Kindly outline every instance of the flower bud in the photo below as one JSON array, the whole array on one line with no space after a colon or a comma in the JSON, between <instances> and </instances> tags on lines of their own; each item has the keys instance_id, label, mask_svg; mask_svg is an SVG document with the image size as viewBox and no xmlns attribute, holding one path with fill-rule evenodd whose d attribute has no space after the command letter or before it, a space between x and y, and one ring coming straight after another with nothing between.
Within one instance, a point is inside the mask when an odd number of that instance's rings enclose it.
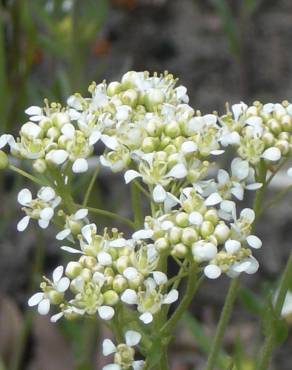
<instances>
[{"instance_id":1,"label":"flower bud","mask_svg":"<svg viewBox=\"0 0 292 370\"><path fill-rule=\"evenodd\" d=\"M84 256L85 258L83 260L83 266L86 268L92 269L97 263L97 262L96 258L95 258L91 256Z\"/></svg>"},{"instance_id":2,"label":"flower bud","mask_svg":"<svg viewBox=\"0 0 292 370\"><path fill-rule=\"evenodd\" d=\"M217 211L214 209L210 209L204 214L204 218L206 221L210 221L213 225L217 224L219 219Z\"/></svg>"},{"instance_id":3,"label":"flower bud","mask_svg":"<svg viewBox=\"0 0 292 370\"><path fill-rule=\"evenodd\" d=\"M122 274L124 270L128 267L129 263L129 258L126 256L122 256L118 258L116 262L116 267L119 273Z\"/></svg>"},{"instance_id":4,"label":"flower bud","mask_svg":"<svg viewBox=\"0 0 292 370\"><path fill-rule=\"evenodd\" d=\"M132 289L138 289L140 285L141 286L143 279L143 278L142 274L138 274L138 276L136 278L129 280L129 287Z\"/></svg>"},{"instance_id":5,"label":"flower bud","mask_svg":"<svg viewBox=\"0 0 292 370\"><path fill-rule=\"evenodd\" d=\"M0 152L0 170L2 170L8 167L9 163L8 157L5 152L4 153L1 149Z\"/></svg>"},{"instance_id":6,"label":"flower bud","mask_svg":"<svg viewBox=\"0 0 292 370\"><path fill-rule=\"evenodd\" d=\"M156 140L154 138L150 137L145 137L142 143L142 150L146 153L150 153L154 151L155 151L156 144Z\"/></svg>"},{"instance_id":7,"label":"flower bud","mask_svg":"<svg viewBox=\"0 0 292 370\"><path fill-rule=\"evenodd\" d=\"M153 119L149 121L146 126L146 130L149 135L155 137L160 135L161 133L163 128L163 124L158 120Z\"/></svg>"},{"instance_id":8,"label":"flower bud","mask_svg":"<svg viewBox=\"0 0 292 370\"><path fill-rule=\"evenodd\" d=\"M113 290L108 290L103 294L104 304L111 306L115 305L119 300L119 297L117 293Z\"/></svg>"},{"instance_id":9,"label":"flower bud","mask_svg":"<svg viewBox=\"0 0 292 370\"><path fill-rule=\"evenodd\" d=\"M182 237L181 239L183 244L188 245L186 246L191 246L192 244L198 240L198 235L197 231L194 228L188 227L184 229L182 233Z\"/></svg>"},{"instance_id":10,"label":"flower bud","mask_svg":"<svg viewBox=\"0 0 292 370\"><path fill-rule=\"evenodd\" d=\"M226 224L225 223L221 223L216 226L214 231L214 235L216 238L219 244L221 244L225 242L228 238L230 234L230 230Z\"/></svg>"},{"instance_id":11,"label":"flower bud","mask_svg":"<svg viewBox=\"0 0 292 370\"><path fill-rule=\"evenodd\" d=\"M111 97L121 92L122 88L122 87L121 83L117 82L118 81L114 81L110 83L109 84L107 88L107 94Z\"/></svg>"},{"instance_id":12,"label":"flower bud","mask_svg":"<svg viewBox=\"0 0 292 370\"><path fill-rule=\"evenodd\" d=\"M178 227L174 227L170 229L169 234L169 239L172 244L176 244L180 242L182 235L182 229Z\"/></svg>"},{"instance_id":13,"label":"flower bud","mask_svg":"<svg viewBox=\"0 0 292 370\"><path fill-rule=\"evenodd\" d=\"M168 144L170 145L167 145L164 149L165 152L169 155L176 153L177 153L177 149L176 148L173 144Z\"/></svg>"},{"instance_id":14,"label":"flower bud","mask_svg":"<svg viewBox=\"0 0 292 370\"><path fill-rule=\"evenodd\" d=\"M266 146L272 146L274 144L275 138L273 134L269 132L266 132L263 136L262 138Z\"/></svg>"},{"instance_id":15,"label":"flower bud","mask_svg":"<svg viewBox=\"0 0 292 370\"><path fill-rule=\"evenodd\" d=\"M176 225L181 227L185 227L189 225L188 214L184 212L181 212L176 215L175 220Z\"/></svg>"},{"instance_id":16,"label":"flower bud","mask_svg":"<svg viewBox=\"0 0 292 370\"><path fill-rule=\"evenodd\" d=\"M167 239L168 238L162 237L158 239L157 239L154 244L156 249L160 251L164 251L168 249L169 247L169 243Z\"/></svg>"},{"instance_id":17,"label":"flower bud","mask_svg":"<svg viewBox=\"0 0 292 370\"><path fill-rule=\"evenodd\" d=\"M290 137L290 133L288 132L283 131L283 132L280 133L278 137L280 141L281 140L284 140L289 141Z\"/></svg>"},{"instance_id":18,"label":"flower bud","mask_svg":"<svg viewBox=\"0 0 292 370\"><path fill-rule=\"evenodd\" d=\"M39 173L43 173L45 172L47 168L46 161L43 159L36 159L38 160L34 161L33 166L34 170Z\"/></svg>"},{"instance_id":19,"label":"flower bud","mask_svg":"<svg viewBox=\"0 0 292 370\"><path fill-rule=\"evenodd\" d=\"M275 145L278 149L280 149L282 155L286 155L288 154L290 149L288 141L284 140L278 140Z\"/></svg>"},{"instance_id":20,"label":"flower bud","mask_svg":"<svg viewBox=\"0 0 292 370\"><path fill-rule=\"evenodd\" d=\"M280 123L277 120L273 119L272 119L267 122L267 125L271 131L275 134L279 134L281 131L282 130L281 127Z\"/></svg>"},{"instance_id":21,"label":"flower bud","mask_svg":"<svg viewBox=\"0 0 292 370\"><path fill-rule=\"evenodd\" d=\"M188 251L187 247L184 244L180 243L174 246L171 252L171 255L175 257L182 258L186 256Z\"/></svg>"},{"instance_id":22,"label":"flower bud","mask_svg":"<svg viewBox=\"0 0 292 370\"><path fill-rule=\"evenodd\" d=\"M174 138L180 135L181 133L180 127L178 122L174 121L173 121L169 123L168 123L165 128L165 134L171 138Z\"/></svg>"},{"instance_id":23,"label":"flower bud","mask_svg":"<svg viewBox=\"0 0 292 370\"><path fill-rule=\"evenodd\" d=\"M281 125L283 130L289 132L291 132L292 128L292 120L290 116L288 115L284 115L281 120Z\"/></svg>"},{"instance_id":24,"label":"flower bud","mask_svg":"<svg viewBox=\"0 0 292 370\"><path fill-rule=\"evenodd\" d=\"M209 221L205 221L201 224L200 231L201 235L205 238L209 237L214 231L214 225Z\"/></svg>"},{"instance_id":25,"label":"flower bud","mask_svg":"<svg viewBox=\"0 0 292 370\"><path fill-rule=\"evenodd\" d=\"M121 99L123 103L124 104L128 105L132 107L134 107L137 105L138 99L138 93L136 90L132 89L129 89L122 93Z\"/></svg>"},{"instance_id":26,"label":"flower bud","mask_svg":"<svg viewBox=\"0 0 292 370\"><path fill-rule=\"evenodd\" d=\"M114 290L118 293L120 293L124 291L128 286L127 280L121 275L116 275L113 280L113 281L112 285Z\"/></svg>"},{"instance_id":27,"label":"flower bud","mask_svg":"<svg viewBox=\"0 0 292 370\"><path fill-rule=\"evenodd\" d=\"M82 265L78 262L73 261L68 263L65 271L65 275L71 279L73 279L77 277L80 273L82 269Z\"/></svg>"},{"instance_id":28,"label":"flower bud","mask_svg":"<svg viewBox=\"0 0 292 370\"><path fill-rule=\"evenodd\" d=\"M92 279L92 275L91 271L87 268L84 268L81 272L81 274L80 274L83 280L87 282L88 282Z\"/></svg>"}]
</instances>

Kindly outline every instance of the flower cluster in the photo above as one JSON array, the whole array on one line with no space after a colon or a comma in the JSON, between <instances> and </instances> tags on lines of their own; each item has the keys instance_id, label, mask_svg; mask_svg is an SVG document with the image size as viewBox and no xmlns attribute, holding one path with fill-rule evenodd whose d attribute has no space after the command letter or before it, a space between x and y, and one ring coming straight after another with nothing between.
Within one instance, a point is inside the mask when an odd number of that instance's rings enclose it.
<instances>
[{"instance_id":1,"label":"flower cluster","mask_svg":"<svg viewBox=\"0 0 292 370\"><path fill-rule=\"evenodd\" d=\"M16 139L10 133L0 136L0 149L8 145L12 156L32 161L33 170L44 174L50 186L42 186L34 200L29 189L22 189L17 197L26 215L18 224L18 230L23 231L31 219L38 220L40 227L46 228L52 219L61 229L56 236L58 241L67 240L61 249L79 257L63 267L59 266L54 270L52 280L45 278L41 285L41 291L30 297L29 306L38 306L39 314L49 314L51 304L58 306L58 312L50 319L55 322L62 317L69 319L84 315L97 315L104 320L112 320L120 310L132 315L136 321L135 328L150 324L178 298L177 286L182 276L187 276L194 266L196 271L211 279L217 279L223 272L232 278L243 272L253 275L260 266L251 251L261 247L261 240L252 233L255 213L251 208L237 209L237 203L244 199L245 190L259 191L266 179L265 174L260 176L262 165L267 169L291 155L292 105L287 102L280 104L262 104L256 101L251 107L243 103L235 104L221 118L217 113L204 115L190 107L186 87L176 85L177 80L169 73L151 75L147 72L130 72L125 74L120 81L98 84L92 83L89 87L90 97L84 97L77 93L69 97L65 106L45 101L45 107L30 106L25 112L30 118L22 126ZM85 172L89 169L88 159L96 155L96 145L100 146L99 164L116 172L124 171L125 184L132 182L151 200L151 215L146 215L143 228L126 237L116 229L105 230L100 234L96 225L89 217L90 208L74 204L71 190L73 174ZM129 329L125 334L125 342L116 346L109 340L104 341L104 355L115 353L113 362L104 369L143 369L144 361L134 361L134 348L144 334ZM216 167L214 160L230 146L238 153L231 163L229 171ZM174 280L167 277L167 263L172 258L180 268L180 273ZM4 152L0 151L1 169L10 164Z\"/></svg>"}]
</instances>

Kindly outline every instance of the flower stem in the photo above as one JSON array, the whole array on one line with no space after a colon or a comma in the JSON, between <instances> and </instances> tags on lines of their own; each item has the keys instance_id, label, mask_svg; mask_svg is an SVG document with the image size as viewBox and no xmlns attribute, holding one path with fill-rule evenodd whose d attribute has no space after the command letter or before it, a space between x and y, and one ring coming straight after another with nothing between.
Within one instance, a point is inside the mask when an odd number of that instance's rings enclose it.
<instances>
[{"instance_id":1,"label":"flower stem","mask_svg":"<svg viewBox=\"0 0 292 370\"><path fill-rule=\"evenodd\" d=\"M274 311L277 319L280 319L282 309L288 289L289 282L292 280L292 254L290 254L286 267L281 278L279 286L279 290L276 302ZM262 348L261 353L260 360L257 369L260 370L267 370L269 366L270 361L275 344L275 333L274 326L270 324L270 328Z\"/></svg>"},{"instance_id":2,"label":"flower stem","mask_svg":"<svg viewBox=\"0 0 292 370\"><path fill-rule=\"evenodd\" d=\"M39 185L43 186L44 184L43 182L34 176L19 168L11 164L9 164L9 169L21 175L22 176L27 178L33 182Z\"/></svg>"},{"instance_id":3,"label":"flower stem","mask_svg":"<svg viewBox=\"0 0 292 370\"><path fill-rule=\"evenodd\" d=\"M84 197L83 204L84 207L86 207L88 203L89 199L91 193L95 182L98 175L100 169L99 166L97 166L93 174L88 187Z\"/></svg>"},{"instance_id":4,"label":"flower stem","mask_svg":"<svg viewBox=\"0 0 292 370\"><path fill-rule=\"evenodd\" d=\"M175 311L171 317L161 329L161 335L164 334L171 334L177 323L179 321L183 314L187 309L192 300L195 293L199 287L203 279L203 277L196 279L197 266L193 265L190 270L189 273L186 290L183 298Z\"/></svg>"},{"instance_id":5,"label":"flower stem","mask_svg":"<svg viewBox=\"0 0 292 370\"><path fill-rule=\"evenodd\" d=\"M143 216L141 204L140 190L137 187L135 183L132 183L131 186L131 194L132 208L134 215L134 224L136 229L138 229L142 227L143 223Z\"/></svg>"},{"instance_id":6,"label":"flower stem","mask_svg":"<svg viewBox=\"0 0 292 370\"><path fill-rule=\"evenodd\" d=\"M221 346L222 341L225 331L227 325L232 312L233 306L236 299L238 290L239 282L239 278L234 278L231 283L228 292L220 317L220 319L216 331L214 339L212 344L210 353L207 361L206 370L212 370L216 363L217 359Z\"/></svg>"},{"instance_id":7,"label":"flower stem","mask_svg":"<svg viewBox=\"0 0 292 370\"><path fill-rule=\"evenodd\" d=\"M126 224L132 228L135 229L135 225L133 221L129 220L129 219L112 212L106 210L90 207L86 207L89 211L90 212L103 216L111 218L122 222ZM84 205L78 204L76 204L77 207L82 208L83 206Z\"/></svg>"}]
</instances>

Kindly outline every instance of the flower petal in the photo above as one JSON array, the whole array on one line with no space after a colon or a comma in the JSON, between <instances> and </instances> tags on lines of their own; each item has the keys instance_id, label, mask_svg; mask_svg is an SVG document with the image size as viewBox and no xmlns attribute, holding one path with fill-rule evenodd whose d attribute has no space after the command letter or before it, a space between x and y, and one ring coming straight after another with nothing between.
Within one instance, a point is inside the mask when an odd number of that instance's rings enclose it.
<instances>
[{"instance_id":1,"label":"flower petal","mask_svg":"<svg viewBox=\"0 0 292 370\"><path fill-rule=\"evenodd\" d=\"M50 187L42 187L38 193L38 198L46 202L48 202L54 199L56 195L55 190Z\"/></svg>"},{"instance_id":2,"label":"flower petal","mask_svg":"<svg viewBox=\"0 0 292 370\"><path fill-rule=\"evenodd\" d=\"M69 229L65 229L61 231L56 235L56 239L61 241L62 240L63 240L68 237L71 233L71 230Z\"/></svg>"},{"instance_id":3,"label":"flower petal","mask_svg":"<svg viewBox=\"0 0 292 370\"><path fill-rule=\"evenodd\" d=\"M83 252L77 249L67 246L61 246L61 249L67 252L74 254L83 254Z\"/></svg>"},{"instance_id":4,"label":"flower petal","mask_svg":"<svg viewBox=\"0 0 292 370\"><path fill-rule=\"evenodd\" d=\"M147 312L143 313L143 314L139 316L139 318L144 324L148 324L152 322L153 321L153 317L151 313L150 312Z\"/></svg>"},{"instance_id":5,"label":"flower petal","mask_svg":"<svg viewBox=\"0 0 292 370\"><path fill-rule=\"evenodd\" d=\"M110 320L114 316L115 312L113 308L109 306L102 306L98 307L98 313L101 319L106 320Z\"/></svg>"},{"instance_id":6,"label":"flower petal","mask_svg":"<svg viewBox=\"0 0 292 370\"><path fill-rule=\"evenodd\" d=\"M221 202L222 200L222 198L219 193L212 193L205 201L205 205L208 206L212 206L217 204Z\"/></svg>"},{"instance_id":7,"label":"flower petal","mask_svg":"<svg viewBox=\"0 0 292 370\"><path fill-rule=\"evenodd\" d=\"M47 315L49 313L50 307L50 300L48 299L43 299L38 305L38 311L40 315Z\"/></svg>"},{"instance_id":8,"label":"flower petal","mask_svg":"<svg viewBox=\"0 0 292 370\"><path fill-rule=\"evenodd\" d=\"M32 307L33 306L37 305L41 302L44 297L44 293L43 292L39 292L37 293L36 293L31 297L30 298L28 301L28 306Z\"/></svg>"},{"instance_id":9,"label":"flower petal","mask_svg":"<svg viewBox=\"0 0 292 370\"><path fill-rule=\"evenodd\" d=\"M53 281L56 285L58 283L62 276L64 272L64 268L63 266L59 266L55 268L52 275Z\"/></svg>"},{"instance_id":10,"label":"flower petal","mask_svg":"<svg viewBox=\"0 0 292 370\"><path fill-rule=\"evenodd\" d=\"M125 339L126 343L129 347L133 347L137 345L140 341L142 336L141 335L139 332L131 330L128 330L125 334Z\"/></svg>"},{"instance_id":11,"label":"flower petal","mask_svg":"<svg viewBox=\"0 0 292 370\"><path fill-rule=\"evenodd\" d=\"M232 254L237 252L241 247L241 243L239 241L230 239L225 242L225 248L227 252L228 253Z\"/></svg>"},{"instance_id":12,"label":"flower petal","mask_svg":"<svg viewBox=\"0 0 292 370\"><path fill-rule=\"evenodd\" d=\"M22 189L18 194L18 198L17 196L18 203L19 203L24 206L28 205L32 200L32 195L29 189L25 188L26 189Z\"/></svg>"},{"instance_id":13,"label":"flower petal","mask_svg":"<svg viewBox=\"0 0 292 370\"><path fill-rule=\"evenodd\" d=\"M246 240L250 247L257 249L261 248L262 244L262 241L257 236L253 235L249 235L246 239Z\"/></svg>"},{"instance_id":14,"label":"flower petal","mask_svg":"<svg viewBox=\"0 0 292 370\"><path fill-rule=\"evenodd\" d=\"M85 218L86 216L87 218L88 213L88 209L79 209L74 215L74 219L76 220L80 220Z\"/></svg>"},{"instance_id":15,"label":"flower petal","mask_svg":"<svg viewBox=\"0 0 292 370\"><path fill-rule=\"evenodd\" d=\"M177 290L176 289L172 289L165 297L163 300L163 304L171 304L176 301L177 301L179 294Z\"/></svg>"},{"instance_id":16,"label":"flower petal","mask_svg":"<svg viewBox=\"0 0 292 370\"><path fill-rule=\"evenodd\" d=\"M27 227L29 223L30 218L29 216L25 216L18 222L17 226L17 230L20 232L24 231Z\"/></svg>"},{"instance_id":17,"label":"flower petal","mask_svg":"<svg viewBox=\"0 0 292 370\"><path fill-rule=\"evenodd\" d=\"M138 272L136 268L132 267L128 267L123 271L123 275L129 280L132 280L137 278L138 276Z\"/></svg>"},{"instance_id":18,"label":"flower petal","mask_svg":"<svg viewBox=\"0 0 292 370\"><path fill-rule=\"evenodd\" d=\"M70 279L66 277L64 277L60 279L57 284L56 290L61 293L63 293L69 288L70 284Z\"/></svg>"},{"instance_id":19,"label":"flower petal","mask_svg":"<svg viewBox=\"0 0 292 370\"><path fill-rule=\"evenodd\" d=\"M102 347L103 355L106 356L110 355L111 354L116 352L116 347L113 342L109 339L105 339L103 342Z\"/></svg>"},{"instance_id":20,"label":"flower petal","mask_svg":"<svg viewBox=\"0 0 292 370\"><path fill-rule=\"evenodd\" d=\"M83 173L87 171L88 169L88 163L86 159L82 158L79 158L75 160L72 166L72 171L75 173Z\"/></svg>"},{"instance_id":21,"label":"flower petal","mask_svg":"<svg viewBox=\"0 0 292 370\"><path fill-rule=\"evenodd\" d=\"M180 163L178 164L177 164L170 170L166 176L167 177L172 177L176 178L181 179L187 176L187 170L184 164Z\"/></svg>"},{"instance_id":22,"label":"flower petal","mask_svg":"<svg viewBox=\"0 0 292 370\"><path fill-rule=\"evenodd\" d=\"M41 116L42 114L42 109L38 106L32 106L28 107L25 111L26 114L31 116L32 115Z\"/></svg>"},{"instance_id":23,"label":"flower petal","mask_svg":"<svg viewBox=\"0 0 292 370\"><path fill-rule=\"evenodd\" d=\"M168 281L166 274L160 271L154 271L153 273L153 277L155 281L158 285L162 285L167 283L166 282Z\"/></svg>"},{"instance_id":24,"label":"flower petal","mask_svg":"<svg viewBox=\"0 0 292 370\"><path fill-rule=\"evenodd\" d=\"M41 219L46 221L50 221L51 219L54 215L54 211L51 207L47 207L43 209L40 213L40 217Z\"/></svg>"},{"instance_id":25,"label":"flower petal","mask_svg":"<svg viewBox=\"0 0 292 370\"><path fill-rule=\"evenodd\" d=\"M62 149L58 149L56 150L52 150L47 154L46 159L52 162L57 165L60 165L64 163L67 159L69 155L68 152Z\"/></svg>"},{"instance_id":26,"label":"flower petal","mask_svg":"<svg viewBox=\"0 0 292 370\"><path fill-rule=\"evenodd\" d=\"M157 185L156 185L152 193L154 202L159 203L163 203L166 198L166 192L163 187L159 184Z\"/></svg>"},{"instance_id":27,"label":"flower petal","mask_svg":"<svg viewBox=\"0 0 292 370\"><path fill-rule=\"evenodd\" d=\"M138 172L134 170L129 170L127 171L126 171L124 175L125 183L127 184L133 180L138 177L142 177L142 175Z\"/></svg>"},{"instance_id":28,"label":"flower petal","mask_svg":"<svg viewBox=\"0 0 292 370\"><path fill-rule=\"evenodd\" d=\"M126 303L130 305L135 304L137 304L137 293L132 289L127 289L122 293L121 298L122 302Z\"/></svg>"},{"instance_id":29,"label":"flower petal","mask_svg":"<svg viewBox=\"0 0 292 370\"><path fill-rule=\"evenodd\" d=\"M152 237L154 232L152 231L154 230L148 229L141 229L143 230L139 230L132 234L132 238L136 240L143 239L148 239Z\"/></svg>"},{"instance_id":30,"label":"flower petal","mask_svg":"<svg viewBox=\"0 0 292 370\"><path fill-rule=\"evenodd\" d=\"M281 157L281 152L278 148L274 147L271 147L267 149L262 153L262 158L263 158L270 161L278 161Z\"/></svg>"},{"instance_id":31,"label":"flower petal","mask_svg":"<svg viewBox=\"0 0 292 370\"><path fill-rule=\"evenodd\" d=\"M218 266L214 264L209 264L211 265L207 265L204 269L204 273L208 278L213 279L217 279L221 274L221 270Z\"/></svg>"}]
</instances>

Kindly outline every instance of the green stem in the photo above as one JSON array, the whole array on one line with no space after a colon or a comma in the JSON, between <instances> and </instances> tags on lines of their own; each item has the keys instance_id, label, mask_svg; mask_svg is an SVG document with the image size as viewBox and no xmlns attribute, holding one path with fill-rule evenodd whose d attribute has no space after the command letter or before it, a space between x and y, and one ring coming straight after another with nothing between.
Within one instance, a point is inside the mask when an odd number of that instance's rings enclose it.
<instances>
[{"instance_id":1,"label":"green stem","mask_svg":"<svg viewBox=\"0 0 292 370\"><path fill-rule=\"evenodd\" d=\"M83 202L83 207L86 207L88 203L89 199L91 193L95 182L98 175L100 169L99 166L97 166L90 181L89 185L85 194Z\"/></svg>"},{"instance_id":2,"label":"green stem","mask_svg":"<svg viewBox=\"0 0 292 370\"><path fill-rule=\"evenodd\" d=\"M190 270L189 273L186 290L183 298L175 311L171 317L161 329L161 335L166 334L164 335L171 334L177 323L179 321L183 314L188 308L192 300L195 293L199 287L203 279L203 277L196 279L197 266L193 265Z\"/></svg>"},{"instance_id":3,"label":"green stem","mask_svg":"<svg viewBox=\"0 0 292 370\"><path fill-rule=\"evenodd\" d=\"M168 356L167 349L168 348L164 347L161 358L160 357L159 370L167 370L169 369L168 364Z\"/></svg>"},{"instance_id":4,"label":"green stem","mask_svg":"<svg viewBox=\"0 0 292 370\"><path fill-rule=\"evenodd\" d=\"M37 184L43 186L44 184L43 182L34 176L19 168L11 164L9 164L9 169L15 172Z\"/></svg>"},{"instance_id":5,"label":"green stem","mask_svg":"<svg viewBox=\"0 0 292 370\"><path fill-rule=\"evenodd\" d=\"M289 284L292 279L292 255L291 253L280 281L279 288L274 311L277 319L280 319L282 309L288 289ZM275 347L275 335L274 326L270 325L269 331L262 348L261 353L260 360L256 370L266 370L268 369L274 347Z\"/></svg>"},{"instance_id":6,"label":"green stem","mask_svg":"<svg viewBox=\"0 0 292 370\"><path fill-rule=\"evenodd\" d=\"M257 181L263 184L261 188L256 191L256 193L253 205L253 209L255 213L256 219L262 214L262 203L265 190L267 185L266 182L266 177L267 169L264 160L261 160L259 167L259 172L257 177Z\"/></svg>"},{"instance_id":7,"label":"green stem","mask_svg":"<svg viewBox=\"0 0 292 370\"><path fill-rule=\"evenodd\" d=\"M136 180L134 181L133 182L138 189L148 198L151 199L151 195L150 194L139 182L139 181Z\"/></svg>"},{"instance_id":8,"label":"green stem","mask_svg":"<svg viewBox=\"0 0 292 370\"><path fill-rule=\"evenodd\" d=\"M236 299L238 290L239 282L239 278L234 278L231 283L228 292L220 317L220 319L216 331L215 335L207 361L206 370L212 370L216 363L217 359L221 346L222 341L225 331L227 325L232 312L233 306Z\"/></svg>"},{"instance_id":9,"label":"green stem","mask_svg":"<svg viewBox=\"0 0 292 370\"><path fill-rule=\"evenodd\" d=\"M139 190L135 184L136 183L132 183L131 186L131 196L132 208L134 215L134 224L136 229L138 229L142 227L144 218L143 215L141 203L140 191Z\"/></svg>"},{"instance_id":10,"label":"green stem","mask_svg":"<svg viewBox=\"0 0 292 370\"><path fill-rule=\"evenodd\" d=\"M135 229L135 225L133 221L129 220L129 219L112 212L106 210L90 207L86 207L89 211L89 212L97 214L103 216L111 218L122 222L126 224L132 228ZM83 206L84 205L76 204L75 204L77 207L82 208Z\"/></svg>"}]
</instances>

